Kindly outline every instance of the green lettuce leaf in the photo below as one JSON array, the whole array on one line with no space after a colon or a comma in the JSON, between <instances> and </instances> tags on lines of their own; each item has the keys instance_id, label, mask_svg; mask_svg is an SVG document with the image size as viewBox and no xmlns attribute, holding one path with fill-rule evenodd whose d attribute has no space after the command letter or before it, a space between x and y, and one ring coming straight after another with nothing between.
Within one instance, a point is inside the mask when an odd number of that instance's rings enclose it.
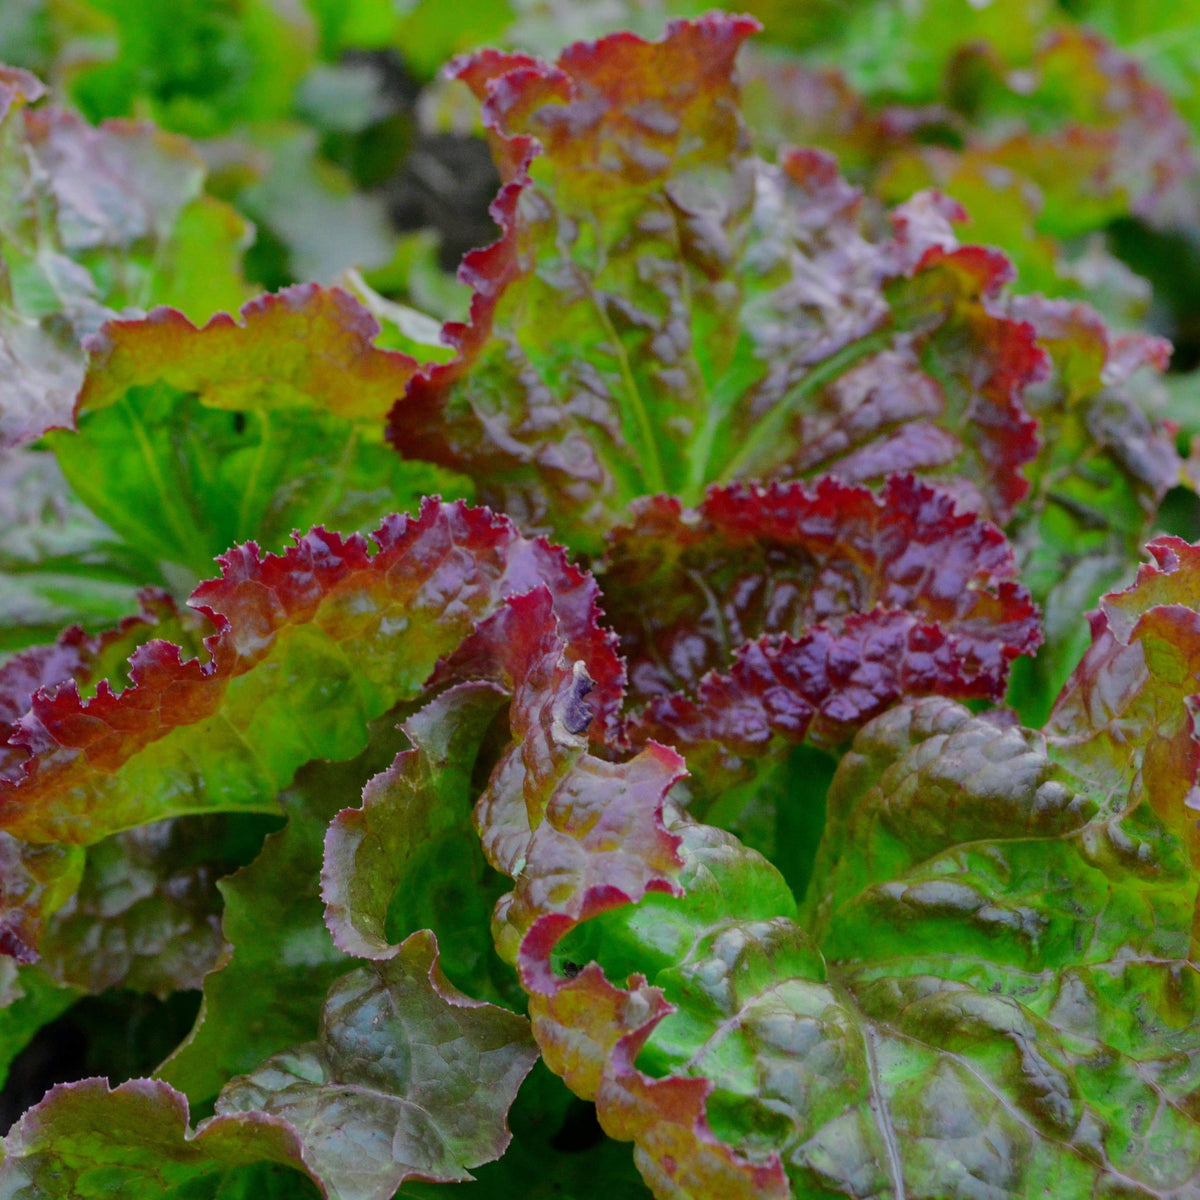
<instances>
[{"instance_id":1,"label":"green lettuce leaf","mask_svg":"<svg viewBox=\"0 0 1200 1200\"><path fill-rule=\"evenodd\" d=\"M230 546L252 539L280 550L293 530L321 522L345 532L374 527L387 513L412 509L423 494L470 492L470 482L423 464L405 463L382 444L382 418L417 365L410 357L372 345L380 326L345 292L303 285L247 303L239 322L221 313L199 329L174 309L157 309L143 319L109 322L91 343L89 367L75 410L76 432L57 432L47 439L78 496L133 545L185 569L190 583L210 575L214 558Z\"/></svg>"},{"instance_id":2,"label":"green lettuce leaf","mask_svg":"<svg viewBox=\"0 0 1200 1200\"><path fill-rule=\"evenodd\" d=\"M25 446L0 452L0 653L15 651L35 643L52 641L65 626L80 625L92 632L111 626L137 608L137 592L148 584L165 584L154 561L123 541L73 494L52 454Z\"/></svg>"},{"instance_id":3,"label":"green lettuce leaf","mask_svg":"<svg viewBox=\"0 0 1200 1200\"><path fill-rule=\"evenodd\" d=\"M317 1036L321 1009L329 987L354 967L351 958L335 945L324 923L320 892L322 850L327 828L338 810L358 800L363 783L390 761L396 750L395 720L390 714L371 724L364 752L349 761L307 763L277 799L288 824L268 837L255 861L218 884L223 903L224 953L203 982L203 1003L193 1029L155 1073L199 1103L209 1102L232 1076L248 1073L267 1057ZM249 1007L257 1014L252 1022L244 1017Z\"/></svg>"},{"instance_id":4,"label":"green lettuce leaf","mask_svg":"<svg viewBox=\"0 0 1200 1200\"><path fill-rule=\"evenodd\" d=\"M280 117L288 111L296 83L312 60L315 47L314 25L302 6L280 6L264 0L241 0L215 5L199 0L186 0L170 8L148 10L133 0L89 0L55 16L58 35L64 42L84 31L94 37L103 28L107 53L86 58L70 74L71 97L93 119L127 116L143 108L161 127L201 138L220 133L237 124Z\"/></svg>"},{"instance_id":5,"label":"green lettuce leaf","mask_svg":"<svg viewBox=\"0 0 1200 1200\"><path fill-rule=\"evenodd\" d=\"M1195 802L1200 750L1192 727L1200 636L1200 548L1163 538L1133 589L1107 598L1094 641L1042 733L937 698L903 703L864 727L839 767L830 792L826 836L800 908L775 867L728 834L663 807L680 760L653 744L627 764L602 763L589 757L576 713L587 688L587 670L547 642L535 655L515 626L494 645L499 668L513 677L513 748L494 769L476 814L488 858L515 881L492 920L498 949L518 966L543 1056L580 1096L591 1098L609 1135L635 1140L638 1165L659 1196L787 1195L896 1196L1188 1195L1200 1179L1200 1129L1193 1103L1200 1085L1200 982L1191 950L1199 890Z\"/></svg>"},{"instance_id":6,"label":"green lettuce leaf","mask_svg":"<svg viewBox=\"0 0 1200 1200\"><path fill-rule=\"evenodd\" d=\"M470 821L476 791L472 785L478 757L504 696L493 684L459 684L447 690L404 724L403 731L413 746L364 787L362 807L341 811L331 824L325 839L322 879L325 921L338 947L357 957L385 961L400 951L393 932L426 927L435 929L442 950L443 970L472 993L512 1002L511 982L505 996L490 976L494 956L487 922L503 882L488 869Z\"/></svg>"},{"instance_id":7,"label":"green lettuce leaf","mask_svg":"<svg viewBox=\"0 0 1200 1200\"><path fill-rule=\"evenodd\" d=\"M503 1117L536 1056L524 1018L461 995L440 976L434 936L426 931L411 935L395 959L347 975L329 992L318 1040L262 1064L253 1074L234 1081L218 1099L218 1114L191 1131L185 1097L160 1081L134 1080L110 1091L104 1079L57 1086L16 1125L5 1140L0 1190L8 1195L54 1196L66 1190L79 1197L231 1195L250 1178L259 1183L262 1162L302 1169L326 1197L342 1200L388 1200L409 1175L438 1180L469 1180L469 1168L501 1155L510 1137Z\"/></svg>"},{"instance_id":8,"label":"green lettuce leaf","mask_svg":"<svg viewBox=\"0 0 1200 1200\"><path fill-rule=\"evenodd\" d=\"M217 1100L217 1121L223 1114L262 1113L284 1117L300 1136L306 1168L338 1196L388 1199L408 1176L445 1181L470 1180L469 1167L500 1157L511 1137L503 1118L538 1054L522 1017L465 996L450 985L437 965L437 941L428 930L409 935L393 957L342 977L329 992L318 1040L272 1057L248 1075L231 1081Z\"/></svg>"}]
</instances>

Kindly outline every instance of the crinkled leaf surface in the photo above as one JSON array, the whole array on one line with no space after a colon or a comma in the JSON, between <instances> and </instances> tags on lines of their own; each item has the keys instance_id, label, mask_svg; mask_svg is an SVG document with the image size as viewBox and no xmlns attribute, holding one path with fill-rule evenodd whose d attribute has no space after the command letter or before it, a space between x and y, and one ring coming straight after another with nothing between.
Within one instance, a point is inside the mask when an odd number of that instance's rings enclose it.
<instances>
[{"instance_id":1,"label":"crinkled leaf surface","mask_svg":"<svg viewBox=\"0 0 1200 1200\"><path fill-rule=\"evenodd\" d=\"M142 319L109 322L92 342L89 368L75 411L77 432L57 432L49 441L77 493L130 543L189 569L194 580L209 576L215 556L239 542L255 539L270 549L281 549L292 530L320 522L345 533L373 527L387 513L412 509L423 494L468 494L470 482L423 463L406 463L382 444L382 418L417 365L410 357L373 346L379 327L373 317L344 291L303 285L247 303L237 320L220 313L199 329L178 311L158 308Z\"/></svg>"},{"instance_id":2,"label":"crinkled leaf surface","mask_svg":"<svg viewBox=\"0 0 1200 1200\"><path fill-rule=\"evenodd\" d=\"M89 848L77 888L48 919L38 947L43 970L60 983L93 993L117 987L153 993L163 998L180 989L199 988L226 948L221 929L222 900L216 882L256 852L264 834L276 823L273 819L216 814L201 817L178 818L118 833Z\"/></svg>"},{"instance_id":3,"label":"crinkled leaf surface","mask_svg":"<svg viewBox=\"0 0 1200 1200\"><path fill-rule=\"evenodd\" d=\"M80 846L31 845L5 834L2 891L7 952L26 962L37 957L46 920L50 916L47 973L64 985L95 991L122 985L166 994L178 987L195 986L221 947L212 882L220 867L222 840L230 821L219 816L203 825L206 838L198 843L199 824L184 832L170 822L106 839L86 857ZM31 647L10 657L0 669L0 734L6 741L29 712L35 692L69 682L89 695L104 678L123 688L128 657L153 637L169 636L179 645L199 650L202 622L194 613L178 611L167 595L148 588L139 595L142 613L101 634L89 636L78 626L69 628L53 643ZM0 755L0 775L11 781L20 776L21 753L7 744Z\"/></svg>"},{"instance_id":4,"label":"crinkled leaf surface","mask_svg":"<svg viewBox=\"0 0 1200 1200\"><path fill-rule=\"evenodd\" d=\"M1097 603L1104 591L1124 581L1151 531L1166 490L1182 481L1182 465L1169 430L1154 412L1154 373L1165 368L1170 346L1161 340L1140 335L1113 336L1089 307L1030 295L1009 298L1006 311L1033 326L1053 365L1049 377L1026 392L1026 402L1045 432L1038 458L1029 470L1032 491L1018 512L1011 531L1022 577L1044 610L1047 645L1035 662L1018 663L1012 696L1027 721L1042 722L1051 702L1087 645L1085 625L1077 618Z\"/></svg>"},{"instance_id":5,"label":"crinkled leaf surface","mask_svg":"<svg viewBox=\"0 0 1200 1200\"><path fill-rule=\"evenodd\" d=\"M111 1090L104 1079L92 1079L57 1087L19 1121L5 1140L6 1157L0 1164L0 1194L34 1198L74 1195L88 1200L118 1194L131 1197L167 1197L177 1200L193 1196L224 1198L246 1195L247 1175L258 1185L266 1178L255 1165L265 1160L283 1168L299 1160L299 1139L280 1121L253 1117L216 1120L191 1134L186 1099L163 1083L136 1079ZM269 1196L286 1194L267 1186L263 1192Z\"/></svg>"},{"instance_id":6,"label":"crinkled leaf surface","mask_svg":"<svg viewBox=\"0 0 1200 1200\"><path fill-rule=\"evenodd\" d=\"M569 637L581 652L607 642L595 625L595 583L544 542L522 538L508 522L483 510L429 500L418 517L390 517L371 543L359 535L346 538L317 529L280 556L262 556L252 543L222 557L222 577L198 588L191 600L217 631L204 642L208 660L183 660L179 648L161 640L142 645L131 658L130 685L118 694L104 681L91 700L83 700L73 682L35 694L15 736L21 777L2 789L0 825L26 840L90 843L112 832L176 815L209 811L277 811L275 798L299 766L313 758L348 759L364 748L367 722L417 693L437 662L511 595L550 582ZM194 754L204 756L205 774L195 772Z\"/></svg>"},{"instance_id":7,"label":"crinkled leaf surface","mask_svg":"<svg viewBox=\"0 0 1200 1200\"><path fill-rule=\"evenodd\" d=\"M658 1195L806 1194L903 1196L1188 1195L1200 1181L1200 1128L1191 1108L1200 1080L1200 990L1190 951L1199 884L1187 842L1195 822L1186 811L1200 757L1191 722L1200 550L1164 540L1133 590L1108 599L1109 618L1043 734L970 713L944 697L902 704L864 727L840 767L830 793L827 833L801 910L776 869L725 832L662 811L680 760L653 744L627 764L599 763L588 757L575 714L587 691L587 674L548 639L541 654L516 655L538 596L506 610L514 628L495 644L497 662L512 675L514 749L496 767L476 814L486 852L515 882L493 917L498 949L518 964L546 1062L596 1108L608 1133L635 1140L638 1164Z\"/></svg>"},{"instance_id":8,"label":"crinkled leaf surface","mask_svg":"<svg viewBox=\"0 0 1200 1200\"><path fill-rule=\"evenodd\" d=\"M234 1081L218 1100L218 1114L190 1132L186 1099L164 1083L137 1079L110 1091L102 1079L60 1086L24 1116L6 1140L0 1171L0 1194L15 1196L229 1196L235 1170L267 1162L303 1169L332 1200L388 1200L409 1174L444 1181L470 1178L468 1168L500 1155L509 1139L504 1115L536 1056L524 1018L464 996L446 983L437 966L436 939L424 930L410 937L396 959L346 975L328 994L318 1041L264 1062L252 1075Z\"/></svg>"},{"instance_id":9,"label":"crinkled leaf surface","mask_svg":"<svg viewBox=\"0 0 1200 1200\"><path fill-rule=\"evenodd\" d=\"M682 761L674 752L653 743L626 763L612 763L589 754L584 733L592 717L587 697L593 686L582 659L573 658L553 623L551 594L542 589L514 599L489 626L486 670L483 645L477 646L479 669L514 693L509 718L514 741L496 764L476 810L476 821L489 862L514 880L513 891L499 900L493 916L493 934L502 957L517 964L529 996L535 1034L549 1065L584 1099L596 1099L599 1122L611 1136L636 1141L642 1174L662 1174L687 1187L705 1188L724 1196L783 1196L787 1190L778 1162L749 1162L720 1141L704 1120L703 1099L708 1087L701 1081L659 1084L638 1075L645 1087L612 1090L620 1069L609 1060L644 1032L657 1000L634 980L630 992L612 987L577 1010L549 968L549 950L576 922L643 896L647 890L677 890L677 840L664 829L658 816L666 791L681 773ZM590 660L601 678L608 672L601 653ZM562 1022L577 1021L565 1038L554 1037ZM563 1000L571 1016L554 1007Z\"/></svg>"},{"instance_id":10,"label":"crinkled leaf surface","mask_svg":"<svg viewBox=\"0 0 1200 1200\"><path fill-rule=\"evenodd\" d=\"M610 978L642 971L665 997L636 1066L657 1079L706 1079L714 1085L706 1110L714 1129L744 1152L781 1154L794 1194L966 1197L982 1194L1013 1196L1124 1194L1183 1197L1195 1186L1200 1164L1200 1131L1187 1106L1200 1080L1196 972L1187 954L1197 881L1181 842L1137 799L1057 762L1038 733L998 727L943 699L932 699L894 709L865 728L839 770L830 798L830 825L803 922L775 869L720 830L681 822L670 827L681 839L683 901L648 897L634 910L618 910L558 950L575 964L596 955ZM581 1018L613 990L590 966L560 988L574 993L572 1007L553 1001L558 1026L538 1027L543 1044L573 1045ZM622 1079L643 1086L627 1060Z\"/></svg>"},{"instance_id":11,"label":"crinkled leaf surface","mask_svg":"<svg viewBox=\"0 0 1200 1200\"><path fill-rule=\"evenodd\" d=\"M1066 751L1098 775L1119 779L1131 774L1133 794L1189 845L1194 855L1200 854L1200 838L1194 813L1200 803L1197 777L1200 770L1200 749L1195 736L1194 714L1200 706L1195 689L1200 652L1200 549L1177 538L1163 537L1149 543L1155 564L1142 566L1132 587L1105 597L1092 619L1093 642L1055 703L1047 728Z\"/></svg>"},{"instance_id":12,"label":"crinkled leaf surface","mask_svg":"<svg viewBox=\"0 0 1200 1200\"><path fill-rule=\"evenodd\" d=\"M890 476L881 495L825 477L812 489L796 484L711 489L699 509L686 511L673 499L654 497L635 505L635 523L612 533L602 575L609 615L628 663L634 712L627 733L637 743L650 737L675 746L688 757L693 792L719 796L747 759L808 737L827 745L846 741L857 727L900 697L930 692L954 696L1001 696L1012 657L1033 652L1040 640L1036 610L1016 576L1011 552L999 529L957 510L952 497L904 476Z\"/></svg>"},{"instance_id":13,"label":"crinkled leaf surface","mask_svg":"<svg viewBox=\"0 0 1200 1200\"><path fill-rule=\"evenodd\" d=\"M428 930L409 935L394 957L343 976L329 992L317 1041L274 1056L224 1089L217 1103L217 1114L263 1112L284 1117L300 1136L307 1168L337 1196L388 1199L409 1175L448 1182L471 1179L468 1168L500 1156L511 1138L504 1117L537 1054L525 1018L465 996L448 983L437 964L437 942Z\"/></svg>"},{"instance_id":14,"label":"crinkled leaf surface","mask_svg":"<svg viewBox=\"0 0 1200 1200\"><path fill-rule=\"evenodd\" d=\"M469 471L481 480L481 497L530 527L553 527L558 537L592 550L635 496L669 490L696 504L707 482L834 472L851 481L871 481L901 469L953 480L972 505L1003 521L1026 490L1020 469L1037 450L1033 423L1020 405L1020 391L1044 366L1028 327L991 314L983 301L1009 278L1000 254L957 244L946 221L958 208L928 195L895 213L890 236L866 233L857 195L822 153L795 150L771 166L752 153L738 116L731 61L754 23L718 13L692 23L676 22L657 44L624 34L569 48L555 65L487 51L461 63L458 73L480 96L505 184L493 211L504 233L498 244L467 257L463 277L476 288L470 324L445 329L460 358L417 374L391 416L390 438L402 452Z\"/></svg>"}]
</instances>

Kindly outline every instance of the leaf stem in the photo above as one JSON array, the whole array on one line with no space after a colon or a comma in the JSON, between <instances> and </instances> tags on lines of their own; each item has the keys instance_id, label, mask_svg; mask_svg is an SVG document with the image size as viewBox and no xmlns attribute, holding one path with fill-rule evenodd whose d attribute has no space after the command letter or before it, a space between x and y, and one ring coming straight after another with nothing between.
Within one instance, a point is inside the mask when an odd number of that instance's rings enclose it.
<instances>
[{"instance_id":1,"label":"leaf stem","mask_svg":"<svg viewBox=\"0 0 1200 1200\"><path fill-rule=\"evenodd\" d=\"M754 427L717 478L718 484L727 484L740 477L765 449L780 440L787 422L795 413L802 402L857 362L887 345L892 335L891 327L884 327L847 344L832 355L818 363L768 411Z\"/></svg>"},{"instance_id":2,"label":"leaf stem","mask_svg":"<svg viewBox=\"0 0 1200 1200\"><path fill-rule=\"evenodd\" d=\"M626 403L621 405L623 419L622 424L626 437L640 452L638 456L646 491L652 494L662 493L668 490L664 471L650 415L633 374L625 348L606 310L593 291L590 296L600 320L613 345L623 383ZM630 438L631 415L633 428L638 432L636 437Z\"/></svg>"}]
</instances>

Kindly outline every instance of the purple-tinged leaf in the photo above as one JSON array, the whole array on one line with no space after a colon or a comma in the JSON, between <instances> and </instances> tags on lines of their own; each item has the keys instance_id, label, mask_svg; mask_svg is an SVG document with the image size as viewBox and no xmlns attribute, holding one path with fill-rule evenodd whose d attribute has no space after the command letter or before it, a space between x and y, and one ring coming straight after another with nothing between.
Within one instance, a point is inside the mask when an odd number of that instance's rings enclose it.
<instances>
[{"instance_id":1,"label":"purple-tinged leaf","mask_svg":"<svg viewBox=\"0 0 1200 1200\"><path fill-rule=\"evenodd\" d=\"M600 1124L611 1136L636 1142L635 1160L658 1195L785 1197L788 1190L777 1158L744 1158L714 1134L705 1117L706 1080L653 1079L632 1068L637 1050L666 1011L659 993L634 977L626 989L612 986L594 966L565 981L554 974L549 957L556 944L581 921L636 901L652 891L677 892L677 840L662 825L663 797L682 773L682 760L672 751L653 742L624 764L601 760L587 752L588 696L592 686L584 660L574 658L553 626L550 595L545 590L514 599L493 624L492 673L514 693L509 719L514 741L495 767L476 809L476 821L489 862L514 880L513 890L496 905L492 930L501 956L516 964L529 995L534 1032L548 1065L581 1097L595 1100Z\"/></svg>"},{"instance_id":2,"label":"purple-tinged leaf","mask_svg":"<svg viewBox=\"0 0 1200 1200\"><path fill-rule=\"evenodd\" d=\"M1200 864L1200 834L1195 813L1200 807L1200 746L1196 739L1195 718L1200 699L1200 549L1172 536L1150 542L1154 565L1143 565L1130 589L1103 597L1100 610L1092 615L1092 644L1056 701L1046 728L1065 756L1100 779L1127 781L1131 802L1146 803L1165 827L1184 840Z\"/></svg>"},{"instance_id":3,"label":"purple-tinged leaf","mask_svg":"<svg viewBox=\"0 0 1200 1200\"><path fill-rule=\"evenodd\" d=\"M219 312L200 329L175 309L158 307L142 318L110 321L89 344L89 373L78 400L77 416L99 411L119 401L129 389L163 382L181 391L199 393L207 406L236 411L270 411L291 408L318 408L364 427L380 423L419 365L406 354L377 348L373 343L381 329L374 317L344 290L305 283L246 302L237 318Z\"/></svg>"},{"instance_id":4,"label":"purple-tinged leaf","mask_svg":"<svg viewBox=\"0 0 1200 1200\"><path fill-rule=\"evenodd\" d=\"M210 871L201 865L198 876L158 857L173 842L178 859L179 841L167 823L150 830L107 840L86 859L81 847L55 844L29 845L7 834L1 836L0 902L4 913L0 946L20 961L34 961L48 917L55 949L48 970L60 983L97 991L122 984L164 992L196 983L222 946L215 921L215 893L204 886ZM34 694L70 681L86 690L107 675L120 682L125 658L150 639L167 633L183 644L199 645L201 622L193 613L179 612L166 594L150 589L140 593L141 611L110 631L90 636L77 626L67 630L52 644L31 647L9 658L0 669L0 736L6 741L30 710ZM0 779L19 779L22 754L9 744L0 749ZM81 946L67 927L78 905L96 905L85 920ZM128 975L131 957L145 956L142 978ZM57 921L52 915L65 904L67 909ZM64 943L71 946L69 965L64 956Z\"/></svg>"},{"instance_id":5,"label":"purple-tinged leaf","mask_svg":"<svg viewBox=\"0 0 1200 1200\"><path fill-rule=\"evenodd\" d=\"M220 1194L221 1185L239 1183L256 1163L299 1166L301 1143L284 1121L260 1115L210 1120L191 1132L187 1099L164 1083L146 1079L131 1080L112 1090L103 1078L56 1086L12 1128L4 1142L5 1156L0 1165L0 1192L15 1196L46 1197L69 1195L88 1200L119 1195L134 1200L158 1200L198 1194Z\"/></svg>"},{"instance_id":6,"label":"purple-tinged leaf","mask_svg":"<svg viewBox=\"0 0 1200 1200\"><path fill-rule=\"evenodd\" d=\"M813 488L798 484L712 489L697 510L684 510L676 500L658 496L635 505L635 522L612 533L602 575L609 612L628 664L634 710L627 733L637 743L649 737L675 746L688 756L696 790L717 795L748 759L809 737L826 745L846 741L856 728L898 699L921 694L1000 698L1013 657L1031 653L1041 641L1036 610L1016 576L1011 550L996 527L956 509L952 498L908 477L890 477L881 495L825 477Z\"/></svg>"},{"instance_id":7,"label":"purple-tinged leaf","mask_svg":"<svg viewBox=\"0 0 1200 1200\"><path fill-rule=\"evenodd\" d=\"M148 642L132 655L128 686L118 694L104 681L90 701L70 681L51 694L37 691L11 742L22 757L20 778L0 789L0 825L25 839L90 843L111 832L182 813L221 810L275 811L275 796L301 764L315 757L350 758L363 747L366 723L403 699L414 698L437 662L509 596L551 579L562 584L563 615L581 654L606 641L593 623L571 625L572 614L593 612L595 584L545 543L521 538L509 523L484 511L430 500L417 518L394 516L375 534L375 553L363 536L345 538L317 529L281 556L261 556L253 544L230 551L222 560L222 577L198 588L190 601L218 630L203 643L210 658L184 660L179 648L163 641ZM207 766L203 778L194 771L193 753L202 753ZM300 687L279 688L278 679L299 678Z\"/></svg>"},{"instance_id":8,"label":"purple-tinged leaf","mask_svg":"<svg viewBox=\"0 0 1200 1200\"><path fill-rule=\"evenodd\" d=\"M247 1076L233 1080L217 1099L217 1116L264 1113L287 1121L299 1138L306 1168L328 1193L349 1200L388 1200L408 1177L445 1182L471 1180L470 1168L500 1157L510 1140L505 1115L538 1055L524 1017L467 997L448 983L437 961L437 941L428 930L411 934L390 959L345 975L329 990L318 1039L268 1059Z\"/></svg>"},{"instance_id":9,"label":"purple-tinged leaf","mask_svg":"<svg viewBox=\"0 0 1200 1200\"><path fill-rule=\"evenodd\" d=\"M510 1138L504 1116L537 1055L524 1018L457 993L440 973L434 936L425 930L411 936L393 960L345 975L329 992L318 1040L266 1061L251 1075L234 1081L217 1100L217 1114L190 1131L187 1099L163 1082L139 1078L110 1091L104 1079L57 1086L19 1121L6 1138L0 1172L0 1194L130 1198L216 1194L232 1184L237 1170L275 1163L304 1171L330 1200L389 1200L407 1177L449 1182L471 1178L468 1169L501 1155Z\"/></svg>"},{"instance_id":10,"label":"purple-tinged leaf","mask_svg":"<svg viewBox=\"0 0 1200 1200\"><path fill-rule=\"evenodd\" d=\"M790 151L775 166L753 156L738 117L732 58L754 26L749 19L716 15L672 24L661 43L622 34L568 48L555 65L488 50L456 68L480 99L505 184L494 207L502 240L466 258L462 277L476 288L469 325L446 326L458 359L422 369L392 412L389 437L402 452L471 473L480 483L482 497L520 522L593 550L636 496L671 491L695 505L709 482L836 473L851 481L873 481L900 469L958 482L964 498L1003 521L1027 490L1020 471L1036 452L1035 427L1019 402L1022 389L1043 372L1043 358L1026 326L992 314L987 303L1011 274L998 252L957 245L946 218L963 216L955 205L927 196L895 212L891 235L868 237L856 192L839 178L832 159L816 151Z\"/></svg>"},{"instance_id":11,"label":"purple-tinged leaf","mask_svg":"<svg viewBox=\"0 0 1200 1200\"><path fill-rule=\"evenodd\" d=\"M12 446L38 437L49 429L71 426L73 406L85 372L84 340L117 314L144 306L151 297L183 303L182 291L202 305L236 302L246 293L237 262L247 227L230 209L202 193L206 165L185 140L144 123L115 120L93 128L76 115L53 107L28 108L42 93L41 85L25 72L6 70L0 113L0 180L5 196L0 217L6 232L0 258L0 362L4 382L0 397L0 446ZM208 256L204 270L194 260L203 252Z\"/></svg>"}]
</instances>

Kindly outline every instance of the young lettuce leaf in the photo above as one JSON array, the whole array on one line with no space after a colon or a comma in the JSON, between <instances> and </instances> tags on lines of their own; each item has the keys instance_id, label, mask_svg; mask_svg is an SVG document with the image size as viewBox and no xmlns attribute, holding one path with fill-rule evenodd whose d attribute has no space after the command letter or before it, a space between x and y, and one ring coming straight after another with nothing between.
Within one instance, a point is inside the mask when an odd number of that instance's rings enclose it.
<instances>
[{"instance_id":1,"label":"young lettuce leaf","mask_svg":"<svg viewBox=\"0 0 1200 1200\"><path fill-rule=\"evenodd\" d=\"M191 584L210 575L213 558L231 546L253 539L273 551L284 547L292 530L321 522L342 533L372 528L388 513L413 509L424 494L469 494L470 482L424 463L404 462L382 443L382 419L418 365L410 356L373 346L380 325L354 298L341 290L299 285L245 304L237 321L222 312L199 329L178 311L160 307L143 318L108 322L90 343L89 367L74 410L76 432L55 432L48 441L77 494L127 541L186 569Z\"/></svg>"},{"instance_id":2,"label":"young lettuce leaf","mask_svg":"<svg viewBox=\"0 0 1200 1200\"><path fill-rule=\"evenodd\" d=\"M1027 489L1020 469L1037 453L1034 423L1021 406L1020 391L1045 369L1029 327L993 314L986 303L1011 274L1002 254L956 244L945 218L962 215L955 205L928 195L895 212L890 234L871 234L854 190L842 181L831 158L814 151L789 151L774 165L755 156L740 121L732 60L755 22L716 13L694 22L674 22L659 43L623 34L568 48L554 66L523 56L484 52L460 63L456 72L478 95L505 184L494 207L502 240L466 257L462 277L476 288L469 326L449 324L444 334L460 357L416 374L390 416L390 439L403 453L469 472L480 481L480 497L522 522L591 552L637 496L669 491L696 505L707 483L834 473L852 482L878 481L892 471L911 470L948 482L985 515L1004 522Z\"/></svg>"}]
</instances>

